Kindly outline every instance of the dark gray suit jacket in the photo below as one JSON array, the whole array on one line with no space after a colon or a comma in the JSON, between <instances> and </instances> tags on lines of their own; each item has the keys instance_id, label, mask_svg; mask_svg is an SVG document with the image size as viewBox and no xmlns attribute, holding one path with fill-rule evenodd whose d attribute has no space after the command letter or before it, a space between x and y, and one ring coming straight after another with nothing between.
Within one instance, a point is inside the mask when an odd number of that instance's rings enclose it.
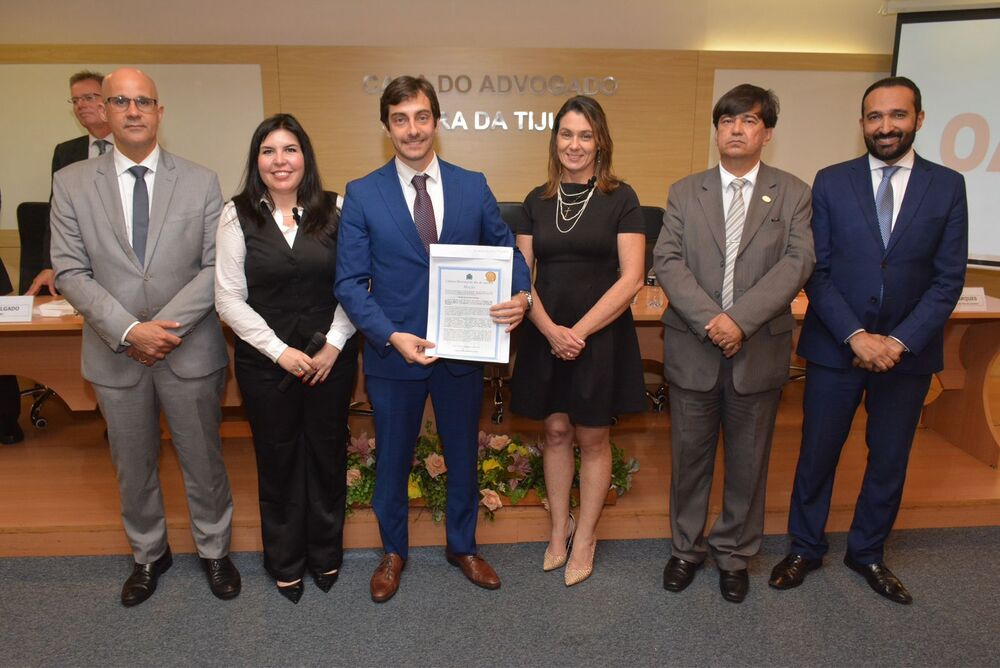
<instances>
[{"instance_id":1,"label":"dark gray suit jacket","mask_svg":"<svg viewBox=\"0 0 1000 668\"><path fill-rule=\"evenodd\" d=\"M751 201L747 202L747 215L734 273L734 302L726 312L742 329L746 337L741 350L734 356L733 383L739 393L754 393L777 388L787 380L794 320L789 305L809 277L816 262L811 229L811 194L808 186L795 176L761 163ZM670 303L663 315L665 374L670 383L694 391L709 391L715 384L723 354L707 337L705 325L722 311L721 298L725 259L725 224L720 173L717 167L685 178L671 186L663 226L654 251L654 269Z\"/></svg>"}]
</instances>

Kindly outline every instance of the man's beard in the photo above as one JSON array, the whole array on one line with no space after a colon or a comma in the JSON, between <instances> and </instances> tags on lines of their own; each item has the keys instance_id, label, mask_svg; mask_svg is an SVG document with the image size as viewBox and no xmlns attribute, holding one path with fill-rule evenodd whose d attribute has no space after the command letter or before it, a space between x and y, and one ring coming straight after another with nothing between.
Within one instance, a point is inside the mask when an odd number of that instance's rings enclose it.
<instances>
[{"instance_id":1,"label":"man's beard","mask_svg":"<svg viewBox=\"0 0 1000 668\"><path fill-rule=\"evenodd\" d=\"M885 162L891 162L897 160L906 154L912 146L915 139L916 131L910 132L905 132L901 130L897 130L889 133L878 133L864 137L866 146L870 154L879 159ZM895 137L899 138L899 142L893 146L883 147L878 144L878 140L886 137Z\"/></svg>"}]
</instances>

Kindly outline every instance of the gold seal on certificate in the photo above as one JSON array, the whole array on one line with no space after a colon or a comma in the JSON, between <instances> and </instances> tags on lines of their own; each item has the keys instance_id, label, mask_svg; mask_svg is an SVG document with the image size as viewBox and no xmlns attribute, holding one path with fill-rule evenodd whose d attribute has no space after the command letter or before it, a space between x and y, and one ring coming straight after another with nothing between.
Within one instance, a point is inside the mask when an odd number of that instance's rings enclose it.
<instances>
[{"instance_id":1,"label":"gold seal on certificate","mask_svg":"<svg viewBox=\"0 0 1000 668\"><path fill-rule=\"evenodd\" d=\"M430 244L430 273L429 282L427 339L436 343L433 354L437 357L471 361L507 363L509 356L510 337L505 326L493 322L489 312L490 306L510 299L513 258L513 248L505 247L440 244Z\"/></svg>"}]
</instances>

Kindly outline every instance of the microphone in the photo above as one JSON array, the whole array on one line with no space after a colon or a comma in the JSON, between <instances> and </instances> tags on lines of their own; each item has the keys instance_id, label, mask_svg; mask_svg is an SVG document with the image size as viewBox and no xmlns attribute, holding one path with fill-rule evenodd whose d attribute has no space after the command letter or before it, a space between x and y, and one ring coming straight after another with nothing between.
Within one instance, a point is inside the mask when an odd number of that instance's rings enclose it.
<instances>
[{"instance_id":1,"label":"microphone","mask_svg":"<svg viewBox=\"0 0 1000 668\"><path fill-rule=\"evenodd\" d=\"M315 332L312 336L304 351L305 354L311 357L319 351L326 343L326 336L320 332ZM285 392L290 387L292 382L298 380L297 376L289 372L279 383L278 388L279 392Z\"/></svg>"},{"instance_id":2,"label":"microphone","mask_svg":"<svg viewBox=\"0 0 1000 668\"><path fill-rule=\"evenodd\" d=\"M297 225L301 224L300 208L294 206L291 211L294 220Z\"/></svg>"}]
</instances>

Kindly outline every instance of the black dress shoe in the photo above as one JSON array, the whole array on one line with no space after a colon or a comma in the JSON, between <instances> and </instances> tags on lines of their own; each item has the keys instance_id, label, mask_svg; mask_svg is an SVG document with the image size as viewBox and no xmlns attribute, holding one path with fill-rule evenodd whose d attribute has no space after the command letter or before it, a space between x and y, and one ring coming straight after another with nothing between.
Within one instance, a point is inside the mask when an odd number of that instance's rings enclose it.
<instances>
[{"instance_id":1,"label":"black dress shoe","mask_svg":"<svg viewBox=\"0 0 1000 668\"><path fill-rule=\"evenodd\" d=\"M207 576L212 593L219 599L228 600L237 597L241 590L241 578L240 574L228 555L218 559L200 559Z\"/></svg>"},{"instance_id":2,"label":"black dress shoe","mask_svg":"<svg viewBox=\"0 0 1000 668\"><path fill-rule=\"evenodd\" d=\"M849 556L845 555L844 564L865 577L870 587L878 594L894 602L902 604L912 604L912 597L900 580L881 561L873 564L861 564L852 560Z\"/></svg>"},{"instance_id":3,"label":"black dress shoe","mask_svg":"<svg viewBox=\"0 0 1000 668\"><path fill-rule=\"evenodd\" d=\"M11 432L0 435L0 443L7 445L12 445L24 441L24 433L20 426L15 423Z\"/></svg>"},{"instance_id":4,"label":"black dress shoe","mask_svg":"<svg viewBox=\"0 0 1000 668\"><path fill-rule=\"evenodd\" d=\"M812 559L796 554L789 554L773 568L768 584L775 589L784 590L800 586L804 581L806 574L822 566L822 559Z\"/></svg>"},{"instance_id":5,"label":"black dress shoe","mask_svg":"<svg viewBox=\"0 0 1000 668\"><path fill-rule=\"evenodd\" d=\"M318 588L325 592L329 591L337 580L339 575L339 568L332 573L326 574L316 571L311 572L314 582Z\"/></svg>"},{"instance_id":6,"label":"black dress shoe","mask_svg":"<svg viewBox=\"0 0 1000 668\"><path fill-rule=\"evenodd\" d=\"M736 570L732 571L719 569L719 584L722 595L725 600L736 603L741 603L745 598L748 592L749 586L749 581L747 569Z\"/></svg>"},{"instance_id":7,"label":"black dress shoe","mask_svg":"<svg viewBox=\"0 0 1000 668\"><path fill-rule=\"evenodd\" d=\"M298 603L302 596L304 589L303 581L301 579L293 584L284 586L278 585L277 588L279 593L294 604Z\"/></svg>"},{"instance_id":8,"label":"black dress shoe","mask_svg":"<svg viewBox=\"0 0 1000 668\"><path fill-rule=\"evenodd\" d=\"M696 571L702 567L703 563L688 562L673 555L668 561L664 569L663 578L663 583L664 589L674 592L679 592L684 590L693 581Z\"/></svg>"},{"instance_id":9,"label":"black dress shoe","mask_svg":"<svg viewBox=\"0 0 1000 668\"><path fill-rule=\"evenodd\" d=\"M121 594L121 601L124 606L129 607L138 605L145 601L155 592L159 577L172 566L172 555L169 545L163 555L152 563L144 564L135 563L131 574L125 582Z\"/></svg>"}]
</instances>

